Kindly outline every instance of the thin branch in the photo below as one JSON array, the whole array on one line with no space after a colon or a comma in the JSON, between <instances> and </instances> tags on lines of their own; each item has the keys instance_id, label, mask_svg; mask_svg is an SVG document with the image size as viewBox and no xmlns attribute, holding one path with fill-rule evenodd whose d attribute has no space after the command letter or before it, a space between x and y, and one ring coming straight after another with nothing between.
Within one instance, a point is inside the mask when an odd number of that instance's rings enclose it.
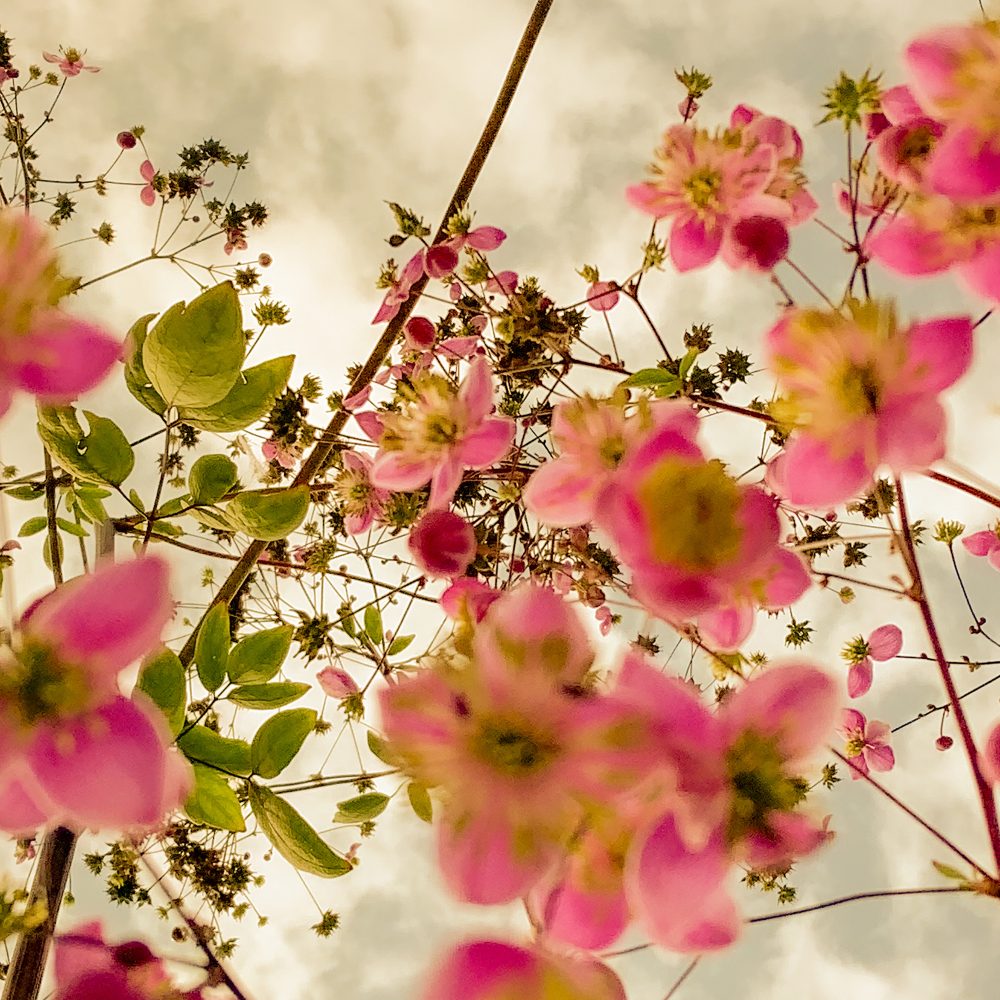
<instances>
[{"instance_id":1,"label":"thin branch","mask_svg":"<svg viewBox=\"0 0 1000 1000\"><path fill-rule=\"evenodd\" d=\"M447 221L468 199L495 141L552 4L553 0L537 0L484 129L444 214L434 242L438 242L444 235ZM353 381L346 395L353 396L369 385L391 351L427 282L425 274L412 286L410 296L390 322ZM332 450L350 415L342 408L333 418L300 468L292 485L309 484L326 464ZM254 541L246 550L215 596L213 603L229 603L243 585L266 546L266 542ZM192 632L180 653L181 662L190 664L200 623Z\"/></svg>"},{"instance_id":2,"label":"thin branch","mask_svg":"<svg viewBox=\"0 0 1000 1000\"><path fill-rule=\"evenodd\" d=\"M949 894L972 891L964 886L950 886L948 887L933 887L862 892L841 897L808 906L773 913L751 918L747 922L752 924L763 923L791 916L799 915L831 908L852 902L880 898L913 895Z\"/></svg>"}]
</instances>

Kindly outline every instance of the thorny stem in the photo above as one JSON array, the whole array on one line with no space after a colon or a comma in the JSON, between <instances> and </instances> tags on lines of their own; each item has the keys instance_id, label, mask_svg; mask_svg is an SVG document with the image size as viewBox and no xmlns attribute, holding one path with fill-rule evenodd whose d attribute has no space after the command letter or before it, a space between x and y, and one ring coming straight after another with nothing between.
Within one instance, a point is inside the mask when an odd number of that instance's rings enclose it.
<instances>
[{"instance_id":1,"label":"thorny stem","mask_svg":"<svg viewBox=\"0 0 1000 1000\"><path fill-rule=\"evenodd\" d=\"M1000 826L992 788L983 775L979 763L979 754L946 658L927 598L914 547L901 480L897 476L895 483L904 555L913 581L913 599L918 605L961 737L967 754L982 807L997 870L1000 873Z\"/></svg>"},{"instance_id":2,"label":"thorny stem","mask_svg":"<svg viewBox=\"0 0 1000 1000\"><path fill-rule=\"evenodd\" d=\"M519 82L554 0L537 0L484 129L445 212L434 242L438 242L443 235L447 221L459 207L466 203L498 134ZM412 286L410 295L390 322L351 384L346 396L353 396L369 385L391 350L410 315L427 281L425 274ZM301 467L291 486L308 484L325 465L350 414L342 409L335 414ZM266 546L266 542L254 541L248 547L215 596L213 603L229 603L246 580ZM183 663L189 664L193 656L199 622L179 654Z\"/></svg>"}]
</instances>

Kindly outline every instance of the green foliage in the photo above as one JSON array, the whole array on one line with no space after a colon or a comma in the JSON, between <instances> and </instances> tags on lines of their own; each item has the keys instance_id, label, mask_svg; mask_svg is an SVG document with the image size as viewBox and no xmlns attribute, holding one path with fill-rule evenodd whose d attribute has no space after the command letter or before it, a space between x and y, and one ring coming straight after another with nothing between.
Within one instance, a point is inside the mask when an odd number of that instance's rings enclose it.
<instances>
[{"instance_id":1,"label":"green foliage","mask_svg":"<svg viewBox=\"0 0 1000 1000\"><path fill-rule=\"evenodd\" d=\"M387 741L370 729L367 734L367 742L370 750L374 756L384 763L393 767L397 766L397 762L392 753Z\"/></svg>"},{"instance_id":2,"label":"green foliage","mask_svg":"<svg viewBox=\"0 0 1000 1000\"><path fill-rule=\"evenodd\" d=\"M39 435L57 463L71 475L86 482L109 483L119 487L130 474L134 466L134 454L125 436L114 422L86 410L82 411L90 429L85 433L72 406L44 407L38 409L38 429Z\"/></svg>"},{"instance_id":3,"label":"green foliage","mask_svg":"<svg viewBox=\"0 0 1000 1000\"><path fill-rule=\"evenodd\" d=\"M427 788L423 785L412 781L407 787L407 795L412 809L416 816L426 823L431 823L433 818L433 805Z\"/></svg>"},{"instance_id":4,"label":"green foliage","mask_svg":"<svg viewBox=\"0 0 1000 1000\"><path fill-rule=\"evenodd\" d=\"M145 407L157 415L161 415L167 410L167 404L152 385L143 365L143 347L148 331L149 323L156 317L154 312L138 318L128 332L125 343L125 383L130 393Z\"/></svg>"},{"instance_id":5,"label":"green foliage","mask_svg":"<svg viewBox=\"0 0 1000 1000\"><path fill-rule=\"evenodd\" d=\"M246 708L264 710L282 707L298 699L310 689L310 684L295 682L277 682L268 684L250 684L237 687L227 695L228 699L236 704Z\"/></svg>"},{"instance_id":6,"label":"green foliage","mask_svg":"<svg viewBox=\"0 0 1000 1000\"><path fill-rule=\"evenodd\" d=\"M245 351L245 344L238 296L233 284L226 282L215 286L187 304L178 303L163 313L143 342L142 364L153 387L169 406L204 408L221 401L234 385L239 375Z\"/></svg>"},{"instance_id":7,"label":"green foliage","mask_svg":"<svg viewBox=\"0 0 1000 1000\"><path fill-rule=\"evenodd\" d=\"M289 765L299 751L306 738L313 730L317 716L313 709L301 708L281 712L270 718L260 727L251 744L251 761L253 773L268 779L276 777Z\"/></svg>"},{"instance_id":8,"label":"green foliage","mask_svg":"<svg viewBox=\"0 0 1000 1000\"><path fill-rule=\"evenodd\" d=\"M165 647L158 651L150 654L142 661L136 688L148 696L166 716L171 735L176 737L183 727L187 696L185 670L176 653Z\"/></svg>"},{"instance_id":9,"label":"green foliage","mask_svg":"<svg viewBox=\"0 0 1000 1000\"><path fill-rule=\"evenodd\" d=\"M369 792L340 802L333 821L337 822L351 824L369 821L380 815L388 805L389 797L385 794L374 792Z\"/></svg>"},{"instance_id":10,"label":"green foliage","mask_svg":"<svg viewBox=\"0 0 1000 1000\"><path fill-rule=\"evenodd\" d=\"M292 625L283 625L275 628L259 631L240 640L230 652L228 662L228 673L232 682L238 684L263 684L275 676L280 669L289 651L294 629Z\"/></svg>"},{"instance_id":11,"label":"green foliage","mask_svg":"<svg viewBox=\"0 0 1000 1000\"><path fill-rule=\"evenodd\" d=\"M250 744L243 740L226 738L203 725L195 725L177 739L177 745L192 762L198 762L238 776L248 776L252 769Z\"/></svg>"},{"instance_id":12,"label":"green foliage","mask_svg":"<svg viewBox=\"0 0 1000 1000\"><path fill-rule=\"evenodd\" d=\"M287 537L302 524L309 507L310 493L307 485L275 492L251 491L242 493L225 506L225 518L238 530L252 537L266 541L273 541Z\"/></svg>"},{"instance_id":13,"label":"green foliage","mask_svg":"<svg viewBox=\"0 0 1000 1000\"><path fill-rule=\"evenodd\" d=\"M188 478L188 489L193 502L199 504L213 504L222 499L237 482L237 467L226 455L215 454L201 456L191 468Z\"/></svg>"},{"instance_id":14,"label":"green foliage","mask_svg":"<svg viewBox=\"0 0 1000 1000\"><path fill-rule=\"evenodd\" d=\"M862 114L879 111L880 86L881 74L870 76L870 70L866 70L858 80L849 77L842 71L833 85L825 90L823 96L827 99L823 106L828 113L820 120L820 124L835 120L840 120L848 131L852 125L861 125Z\"/></svg>"},{"instance_id":15,"label":"green foliage","mask_svg":"<svg viewBox=\"0 0 1000 1000\"><path fill-rule=\"evenodd\" d=\"M222 399L212 405L201 407L179 407L179 415L186 422L202 430L218 432L231 432L246 428L267 414L278 396L286 386L294 363L294 354L271 359L241 372L232 387Z\"/></svg>"},{"instance_id":16,"label":"green foliage","mask_svg":"<svg viewBox=\"0 0 1000 1000\"><path fill-rule=\"evenodd\" d=\"M183 807L191 820L196 823L234 832L243 832L246 827L238 797L223 773L195 763L194 767L195 779L194 788Z\"/></svg>"},{"instance_id":17,"label":"green foliage","mask_svg":"<svg viewBox=\"0 0 1000 1000\"><path fill-rule=\"evenodd\" d=\"M213 692L220 687L226 676L230 642L230 624L228 607L222 603L217 603L209 610L203 619L197 635L194 658L200 680L208 691Z\"/></svg>"},{"instance_id":18,"label":"green foliage","mask_svg":"<svg viewBox=\"0 0 1000 1000\"><path fill-rule=\"evenodd\" d=\"M382 644L384 636L384 632L381 614L377 606L373 604L365 608L364 615L365 632L374 644L378 646Z\"/></svg>"},{"instance_id":19,"label":"green foliage","mask_svg":"<svg viewBox=\"0 0 1000 1000\"><path fill-rule=\"evenodd\" d=\"M297 869L327 878L339 877L352 870L352 863L331 849L292 806L263 786L250 784L249 799L254 815L263 831L278 852Z\"/></svg>"}]
</instances>

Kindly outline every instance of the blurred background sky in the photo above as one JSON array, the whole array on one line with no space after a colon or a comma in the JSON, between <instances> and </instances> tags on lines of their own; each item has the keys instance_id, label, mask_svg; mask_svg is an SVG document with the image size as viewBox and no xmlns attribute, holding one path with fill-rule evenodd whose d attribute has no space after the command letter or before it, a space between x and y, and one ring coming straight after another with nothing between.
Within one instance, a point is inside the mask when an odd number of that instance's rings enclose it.
<instances>
[{"instance_id":1,"label":"blurred background sky","mask_svg":"<svg viewBox=\"0 0 1000 1000\"><path fill-rule=\"evenodd\" d=\"M381 296L373 286L392 226L385 200L401 201L435 224L473 147L532 6L528 0L410 0L406 2L173 0L168 5L119 0L15 0L0 11L0 26L12 36L18 66L61 44L82 49L102 73L72 79L39 149L65 170L91 177L115 157L115 134L141 122L152 163L171 170L178 150L210 136L252 156L236 197L265 201L272 218L251 240L247 258L266 251L275 261L264 277L291 310L292 322L269 335L269 354L296 353L295 384L308 371L322 376L326 390L341 389L344 366L365 357L377 334L370 322ZM649 224L623 201L682 96L673 70L696 65L716 80L697 115L702 125L722 124L740 101L786 118L803 131L806 168L826 222L840 225L830 194L846 166L842 128L818 127L822 91L840 71L884 70L888 86L901 80L900 50L910 37L936 24L980 16L974 0L946 7L931 0L845 0L824 4L787 0L708 0L695 4L621 0L556 0L506 123L471 200L479 223L502 226L510 235L495 262L538 277L558 301L579 301L585 288L575 269L596 263L606 279L625 276L639 261ZM300 879L279 859L262 865L269 882L253 898L270 923L259 930L248 916L233 966L254 996L386 1000L412 996L437 949L473 927L504 934L524 926L516 910L474 910L447 899L434 866L431 831L400 806L383 815L355 873L332 883ZM996 996L998 908L991 900L951 896L869 902L749 928L741 944L703 962L678 994L684 998L916 1000L988 1000ZM929 859L952 862L945 850L861 783L844 782L824 797L839 836L822 855L796 869L799 905L865 889L942 884ZM711 322L719 345L755 352L775 313L775 294L766 281L716 265L689 276L661 273L644 282L647 306L674 344L692 322ZM989 853L959 747L946 755L933 750L938 724L927 721L900 733L890 787L981 860ZM952 398L954 458L989 480L1000 481L996 439L996 333L987 322L977 342L976 371ZM79 307L122 333L139 314L158 311L193 291L183 275L160 263L135 269L84 294ZM915 618L900 604L840 603L819 593L796 616L810 618L825 638L813 651L838 672L843 641L892 619L904 626L906 654L925 649ZM81 209L82 232L108 218L122 235L111 248L89 242L71 251L83 273L100 273L147 251L152 225L135 187ZM899 660L878 673L869 713L896 724L942 696L931 666ZM950 655L986 658L989 648L972 637L939 548L925 557ZM614 961L634 1000L661 1000L687 960L649 950ZM945 278L914 288L878 275L878 290L899 293L903 315L984 310ZM793 241L794 259L839 296L845 263L834 239L813 226ZM912 485L916 517L954 516L978 531L990 517L988 509L918 479ZM148 913L108 912L99 882L77 870L75 917L102 913L121 934L159 925ZM2 459L26 470L39 464L28 447L31 409L21 403L0 427ZM630 367L655 361L638 318L619 308L615 332ZM93 393L93 408L127 423L130 436L142 434L144 417L118 389ZM963 568L985 615L997 604L996 576L964 556ZM318 918L308 893L341 915L342 930L318 941L307 928ZM322 826L335 798L315 791L294 803ZM998 714L997 694L987 690L970 709L979 732ZM725 418L714 418L713 440L722 455L741 443ZM743 893L747 914L773 912L774 898ZM114 176L138 181L138 149ZM18 573L20 602L45 582ZM808 288L787 276L792 292L811 304ZM780 627L757 633L780 644Z\"/></svg>"}]
</instances>

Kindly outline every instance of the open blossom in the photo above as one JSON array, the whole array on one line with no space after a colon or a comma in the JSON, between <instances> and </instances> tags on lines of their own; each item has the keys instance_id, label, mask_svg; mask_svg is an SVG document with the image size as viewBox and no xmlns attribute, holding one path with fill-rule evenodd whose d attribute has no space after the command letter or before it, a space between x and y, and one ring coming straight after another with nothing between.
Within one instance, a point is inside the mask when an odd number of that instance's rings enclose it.
<instances>
[{"instance_id":1,"label":"open blossom","mask_svg":"<svg viewBox=\"0 0 1000 1000\"><path fill-rule=\"evenodd\" d=\"M731 944L740 934L740 915L725 885L734 862L758 869L781 865L811 853L829 837L824 825L797 808L801 798L802 769L827 740L836 718L836 686L822 671L804 662L770 667L724 701L717 715L709 711L689 684L665 676L637 657L630 657L623 669L618 687L645 705L657 726L664 759L675 763L678 787L675 804L645 828L629 847L625 867L625 891L632 910L656 943L672 950L698 952L715 950Z\"/></svg>"},{"instance_id":2,"label":"open blossom","mask_svg":"<svg viewBox=\"0 0 1000 1000\"><path fill-rule=\"evenodd\" d=\"M858 780L872 771L886 772L894 768L895 758L891 745L891 729L887 723L875 720L869 721L863 713L854 709L844 709L838 732L846 741L845 755L853 766L850 768L852 780Z\"/></svg>"},{"instance_id":3,"label":"open blossom","mask_svg":"<svg viewBox=\"0 0 1000 1000\"><path fill-rule=\"evenodd\" d=\"M507 453L513 440L514 424L510 417L492 415L494 390L492 375L485 357L478 357L471 364L464 380L456 391L448 380L434 373L423 373L412 380L409 396L399 411L381 414L382 428L379 451L371 471L371 482L381 488L397 491L415 490L431 483L429 509L438 510L448 506L467 468L482 469L494 464Z\"/></svg>"},{"instance_id":4,"label":"open blossom","mask_svg":"<svg viewBox=\"0 0 1000 1000\"><path fill-rule=\"evenodd\" d=\"M361 452L347 451L342 453L343 468L336 478L334 494L342 506L345 530L352 535L360 534L368 529L374 521L380 519L384 513L384 507L389 498L389 491L375 486L371 480L373 461L369 456Z\"/></svg>"},{"instance_id":5,"label":"open blossom","mask_svg":"<svg viewBox=\"0 0 1000 1000\"><path fill-rule=\"evenodd\" d=\"M741 104L733 111L729 129L714 134L687 123L668 127L653 159L651 180L628 188L627 195L632 204L657 218L673 218L668 251L677 270L685 271L709 264L719 253L731 268L746 266L767 271L786 255L789 244L788 227L806 221L816 211L816 202L808 193L799 167L803 148L797 132L782 120Z\"/></svg>"},{"instance_id":6,"label":"open blossom","mask_svg":"<svg viewBox=\"0 0 1000 1000\"><path fill-rule=\"evenodd\" d=\"M167 565L159 558L145 557L125 563L101 566L94 573L68 582L33 606L21 622L10 646L0 648L0 828L19 836L53 821L73 827L119 828L151 826L182 799L186 777L185 765L178 754L168 754L168 736L163 718L153 704L120 696L116 677L128 665L157 646L162 628L174 610L167 587Z\"/></svg>"},{"instance_id":7,"label":"open blossom","mask_svg":"<svg viewBox=\"0 0 1000 1000\"><path fill-rule=\"evenodd\" d=\"M556 457L542 464L532 475L523 493L525 507L545 524L560 527L572 527L593 521L599 495L610 480L629 450L655 426L669 424L684 428L686 433L695 434L697 427L697 418L692 408L679 403L663 402L651 406L644 400L630 413L626 412L627 396L623 393L607 399L596 399L586 395L574 400L558 404L552 412L551 435L558 453Z\"/></svg>"},{"instance_id":8,"label":"open blossom","mask_svg":"<svg viewBox=\"0 0 1000 1000\"><path fill-rule=\"evenodd\" d=\"M423 1000L556 1000L627 1000L624 988L615 973L602 963L589 959L573 958L493 940L477 940L458 945L443 957L435 967L421 996Z\"/></svg>"},{"instance_id":9,"label":"open blossom","mask_svg":"<svg viewBox=\"0 0 1000 1000\"><path fill-rule=\"evenodd\" d=\"M1000 536L996 528L973 533L961 539L964 548L972 555L978 557L985 557L991 566L995 569L1000 570Z\"/></svg>"},{"instance_id":10,"label":"open blossom","mask_svg":"<svg viewBox=\"0 0 1000 1000\"><path fill-rule=\"evenodd\" d=\"M84 54L74 48L60 48L60 54L43 52L43 57L46 62L57 64L61 72L67 77L77 76L82 71L93 73L100 72L100 68L92 65L86 65L83 58Z\"/></svg>"},{"instance_id":11,"label":"open blossom","mask_svg":"<svg viewBox=\"0 0 1000 1000\"><path fill-rule=\"evenodd\" d=\"M870 690L873 679L873 661L882 662L888 661L898 655L902 647L902 633L898 626L890 623L875 629L865 640L859 635L846 645L842 654L850 665L848 676L848 693L851 698L861 697Z\"/></svg>"},{"instance_id":12,"label":"open blossom","mask_svg":"<svg viewBox=\"0 0 1000 1000\"><path fill-rule=\"evenodd\" d=\"M280 439L273 437L263 443L261 450L264 458L269 462L274 461L283 469L288 470L293 469L301 458L302 449L300 445L289 445Z\"/></svg>"},{"instance_id":13,"label":"open blossom","mask_svg":"<svg viewBox=\"0 0 1000 1000\"><path fill-rule=\"evenodd\" d=\"M897 472L923 470L945 454L946 416L937 396L965 373L971 363L973 326L969 317L946 317L900 326L892 306L884 303L852 303L849 315L815 310L789 310L767 335L768 366L778 377L784 396L778 415L796 429L769 475L773 488L795 505L825 508L844 501L865 490L880 465Z\"/></svg>"},{"instance_id":14,"label":"open blossom","mask_svg":"<svg viewBox=\"0 0 1000 1000\"><path fill-rule=\"evenodd\" d=\"M101 922L93 921L54 938L54 967L56 982L55 1000L199 1000L202 996L200 989L182 992L173 985L162 960L155 956L144 942L132 940L112 946L105 941Z\"/></svg>"},{"instance_id":15,"label":"open blossom","mask_svg":"<svg viewBox=\"0 0 1000 1000\"><path fill-rule=\"evenodd\" d=\"M741 484L727 474L720 462L707 460L695 440L697 422L670 419L630 450L601 494L594 522L611 540L613 553L632 571L632 594L649 612L672 623L695 621L708 642L721 650L736 649L752 629L756 607L779 609L796 601L810 584L803 558L779 545L781 529L775 501L761 487Z\"/></svg>"},{"instance_id":16,"label":"open blossom","mask_svg":"<svg viewBox=\"0 0 1000 1000\"><path fill-rule=\"evenodd\" d=\"M905 60L911 75L911 86L919 103L946 126L944 134L936 144L927 165L926 180L931 190L959 201L977 202L1000 194L1000 29L995 21L977 24L948 26L919 36L906 49Z\"/></svg>"},{"instance_id":17,"label":"open blossom","mask_svg":"<svg viewBox=\"0 0 1000 1000\"><path fill-rule=\"evenodd\" d=\"M34 394L45 404L64 403L101 382L121 353L121 342L95 326L70 316L56 306L67 287L59 274L55 254L41 226L22 211L8 208L0 211L0 417L9 408L14 391L19 389Z\"/></svg>"},{"instance_id":18,"label":"open blossom","mask_svg":"<svg viewBox=\"0 0 1000 1000\"><path fill-rule=\"evenodd\" d=\"M381 693L383 729L405 773L428 787L438 787L445 801L438 831L439 861L447 883L458 898L483 904L501 903L521 896L557 861L567 840L581 821L584 802L604 797L606 768L622 746L623 728L617 706L596 695L586 696L580 686L593 656L582 622L553 592L530 586L509 592L494 602L475 631L464 656L459 649Z\"/></svg>"},{"instance_id":19,"label":"open blossom","mask_svg":"<svg viewBox=\"0 0 1000 1000\"><path fill-rule=\"evenodd\" d=\"M614 282L604 281L595 281L589 287L587 293L587 304L596 311L603 312L609 311L615 307L619 300L619 292L618 287Z\"/></svg>"}]
</instances>

